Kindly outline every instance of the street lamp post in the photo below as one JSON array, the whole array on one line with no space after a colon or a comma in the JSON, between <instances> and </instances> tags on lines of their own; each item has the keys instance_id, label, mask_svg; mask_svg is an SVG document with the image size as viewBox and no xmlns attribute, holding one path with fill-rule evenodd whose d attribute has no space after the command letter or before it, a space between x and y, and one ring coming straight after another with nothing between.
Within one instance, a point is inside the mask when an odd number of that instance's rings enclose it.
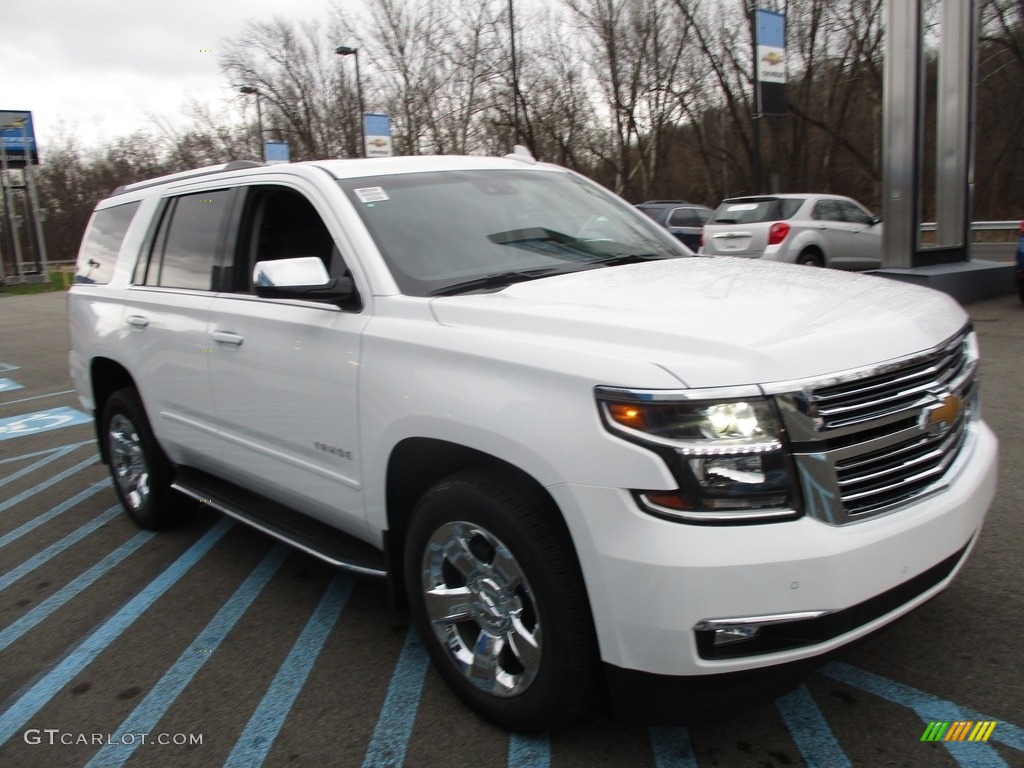
<instances>
[{"instance_id":1,"label":"street lamp post","mask_svg":"<svg viewBox=\"0 0 1024 768\"><path fill-rule=\"evenodd\" d=\"M358 49L350 46L340 46L335 49L335 53L341 56L345 56L354 55L355 61L359 115L358 119L359 127L360 149L358 154L362 157L366 157L365 137L364 133L363 122L365 112L364 108L360 74Z\"/></svg>"},{"instance_id":2,"label":"street lamp post","mask_svg":"<svg viewBox=\"0 0 1024 768\"><path fill-rule=\"evenodd\" d=\"M258 144L260 156L262 160L264 155L263 142L263 135L264 137L260 100L261 92L257 87L249 85L244 85L239 88L241 93L247 95L255 95L256 99L257 116L258 120Z\"/></svg>"},{"instance_id":3,"label":"street lamp post","mask_svg":"<svg viewBox=\"0 0 1024 768\"><path fill-rule=\"evenodd\" d=\"M520 136L518 71L516 53L516 46L515 25L513 5L513 0L508 0L508 11L510 31L511 51L511 58L513 101L513 111L514 115L513 124L513 146L518 145Z\"/></svg>"}]
</instances>

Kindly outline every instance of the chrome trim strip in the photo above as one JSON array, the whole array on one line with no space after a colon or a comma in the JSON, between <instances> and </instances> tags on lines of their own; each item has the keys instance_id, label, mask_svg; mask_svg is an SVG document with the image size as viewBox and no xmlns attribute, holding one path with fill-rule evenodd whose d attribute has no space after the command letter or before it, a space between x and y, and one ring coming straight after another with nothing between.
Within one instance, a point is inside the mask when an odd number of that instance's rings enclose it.
<instances>
[{"instance_id":1,"label":"chrome trim strip","mask_svg":"<svg viewBox=\"0 0 1024 768\"><path fill-rule=\"evenodd\" d=\"M953 347L964 342L974 332L971 324L967 323L954 335L932 348L885 362L839 372L821 377L809 377L804 379L774 382L760 385L765 394L774 395L826 388L858 379L887 373L929 356L950 353Z\"/></svg>"},{"instance_id":2,"label":"chrome trim strip","mask_svg":"<svg viewBox=\"0 0 1024 768\"><path fill-rule=\"evenodd\" d=\"M742 522L746 523L758 520L777 520L790 518L795 519L800 516L799 512L789 509L738 510L727 512L700 512L677 510L653 503L644 493L638 493L646 511L669 517L693 522L716 523Z\"/></svg>"},{"instance_id":3,"label":"chrome trim strip","mask_svg":"<svg viewBox=\"0 0 1024 768\"><path fill-rule=\"evenodd\" d=\"M774 624L816 619L834 612L829 610L812 610L779 614L760 615L745 617L710 619L704 619L696 623L693 627L694 631L709 631L737 626L768 626Z\"/></svg>"},{"instance_id":4,"label":"chrome trim strip","mask_svg":"<svg viewBox=\"0 0 1024 768\"><path fill-rule=\"evenodd\" d=\"M624 388L600 385L595 387L596 398L618 402L650 402L707 400L746 399L752 398L763 399L764 395L760 387L756 385L693 389L652 390Z\"/></svg>"}]
</instances>

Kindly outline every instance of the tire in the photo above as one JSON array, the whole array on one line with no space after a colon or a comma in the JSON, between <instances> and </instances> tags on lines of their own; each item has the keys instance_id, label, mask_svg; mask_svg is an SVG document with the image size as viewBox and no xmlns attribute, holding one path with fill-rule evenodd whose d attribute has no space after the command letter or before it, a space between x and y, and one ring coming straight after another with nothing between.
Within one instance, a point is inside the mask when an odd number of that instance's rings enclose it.
<instances>
[{"instance_id":1,"label":"tire","mask_svg":"<svg viewBox=\"0 0 1024 768\"><path fill-rule=\"evenodd\" d=\"M170 486L173 478L173 469L154 436L137 390L131 386L112 393L104 407L100 433L105 441L111 474L117 494L125 510L135 523L144 529L157 530L169 527L183 521L187 509L175 498Z\"/></svg>"},{"instance_id":2,"label":"tire","mask_svg":"<svg viewBox=\"0 0 1024 768\"><path fill-rule=\"evenodd\" d=\"M586 591L569 536L549 499L538 489L509 473L487 470L468 470L454 475L432 487L417 503L405 542L405 581L413 618L437 670L453 690L471 709L502 728L523 733L548 732L584 715L596 698L599 660Z\"/></svg>"},{"instance_id":3,"label":"tire","mask_svg":"<svg viewBox=\"0 0 1024 768\"><path fill-rule=\"evenodd\" d=\"M817 267L824 267L824 259L822 254L815 250L806 250L797 257L796 264Z\"/></svg>"}]
</instances>

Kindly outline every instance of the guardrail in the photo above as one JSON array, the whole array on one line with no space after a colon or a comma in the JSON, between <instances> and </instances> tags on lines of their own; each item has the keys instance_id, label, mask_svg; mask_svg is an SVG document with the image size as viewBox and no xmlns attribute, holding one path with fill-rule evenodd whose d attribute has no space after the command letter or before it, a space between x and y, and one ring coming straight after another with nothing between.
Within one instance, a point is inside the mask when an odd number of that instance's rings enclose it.
<instances>
[{"instance_id":1,"label":"guardrail","mask_svg":"<svg viewBox=\"0 0 1024 768\"><path fill-rule=\"evenodd\" d=\"M1007 221L979 221L971 223L971 231L1003 231L1005 230L1016 231L1020 228L1022 221L1019 219ZM931 222L921 224L921 231L934 231L937 223Z\"/></svg>"}]
</instances>

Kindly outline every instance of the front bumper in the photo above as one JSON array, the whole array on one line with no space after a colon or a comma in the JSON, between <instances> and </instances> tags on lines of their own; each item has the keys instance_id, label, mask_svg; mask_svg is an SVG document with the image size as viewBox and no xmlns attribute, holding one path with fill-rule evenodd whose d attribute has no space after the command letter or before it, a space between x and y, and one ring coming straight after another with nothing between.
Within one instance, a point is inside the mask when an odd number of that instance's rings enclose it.
<instances>
[{"instance_id":1,"label":"front bumper","mask_svg":"<svg viewBox=\"0 0 1024 768\"><path fill-rule=\"evenodd\" d=\"M722 527L688 525L655 518L639 510L627 490L565 484L549 489L563 510L574 540L588 590L603 661L624 673L685 678L730 675L808 661L820 663L819 658L889 623L941 591L955 577L975 539L995 492L997 441L984 422L976 422L956 464L947 472L947 489L884 515L840 527L805 517L790 522ZM806 612L810 611L844 612L855 619L799 647L728 658L702 658L695 626L704 620ZM929 581L923 576L945 560L950 566ZM875 612L861 611L859 624L857 608L874 600ZM878 602L886 594L899 596L897 600Z\"/></svg>"}]
</instances>

